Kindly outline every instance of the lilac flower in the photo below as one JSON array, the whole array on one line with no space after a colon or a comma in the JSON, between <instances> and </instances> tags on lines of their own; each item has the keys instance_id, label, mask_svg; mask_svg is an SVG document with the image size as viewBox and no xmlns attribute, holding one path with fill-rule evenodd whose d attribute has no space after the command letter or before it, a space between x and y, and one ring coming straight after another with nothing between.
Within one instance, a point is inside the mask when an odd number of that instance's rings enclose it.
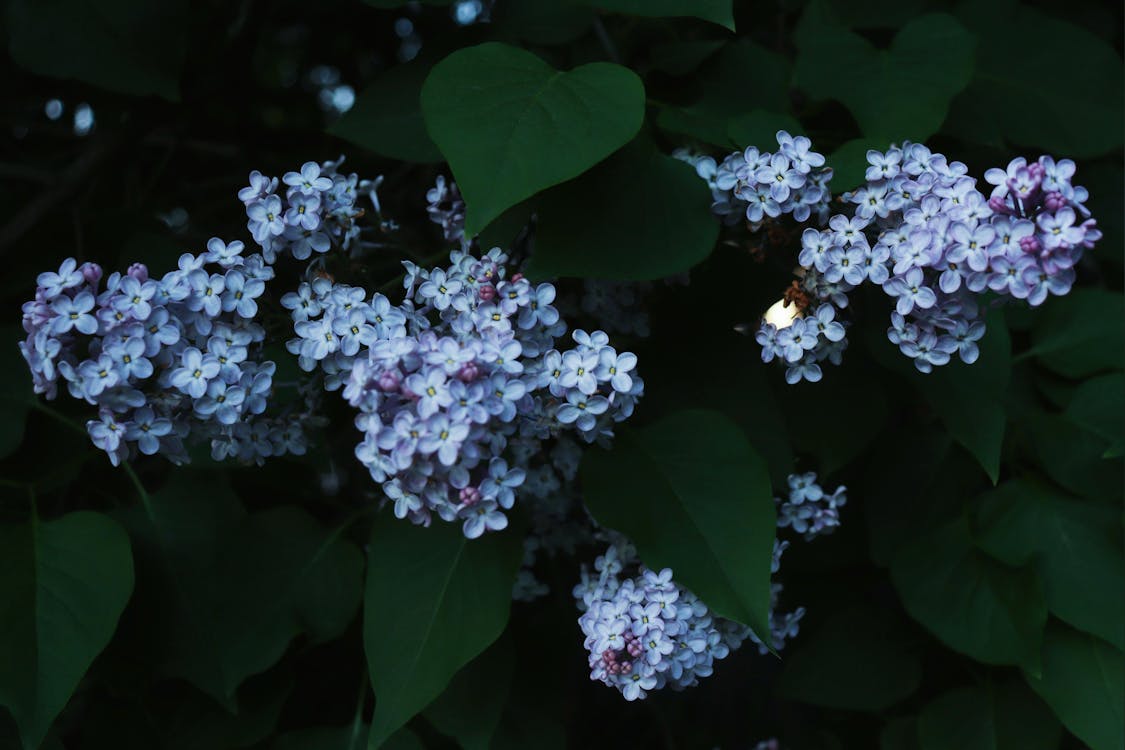
<instances>
[{"instance_id":1,"label":"lilac flower","mask_svg":"<svg viewBox=\"0 0 1125 750\"><path fill-rule=\"evenodd\" d=\"M579 391L570 391L567 395L567 402L559 408L557 418L561 424L575 424L580 431L587 432L593 429L596 423L595 417L605 412L609 406L608 400L601 396L588 396Z\"/></svg>"},{"instance_id":2,"label":"lilac flower","mask_svg":"<svg viewBox=\"0 0 1125 750\"><path fill-rule=\"evenodd\" d=\"M131 441L135 441L140 452L145 455L155 455L161 447L159 439L171 433L173 426L171 420L163 417L156 417L152 408L147 406L135 411L130 422L126 425L125 438Z\"/></svg>"},{"instance_id":3,"label":"lilac flower","mask_svg":"<svg viewBox=\"0 0 1125 750\"><path fill-rule=\"evenodd\" d=\"M172 386L197 399L202 397L206 391L209 381L218 375L220 368L217 358L210 354L205 355L198 349L194 347L187 347L181 355L181 366L171 371L169 381Z\"/></svg>"},{"instance_id":4,"label":"lilac flower","mask_svg":"<svg viewBox=\"0 0 1125 750\"><path fill-rule=\"evenodd\" d=\"M51 331L56 335L61 335L73 329L88 335L93 335L98 329L97 319L89 312L94 308L95 302L94 296L88 292L81 292L72 299L64 296L56 297L50 307L56 316L51 323Z\"/></svg>"},{"instance_id":5,"label":"lilac flower","mask_svg":"<svg viewBox=\"0 0 1125 750\"><path fill-rule=\"evenodd\" d=\"M63 261L58 272L47 272L40 274L37 279L37 284L42 288L45 299L51 300L57 297L65 291L80 286L84 280L82 275L77 269L77 261L73 258L68 258Z\"/></svg>"},{"instance_id":6,"label":"lilac flower","mask_svg":"<svg viewBox=\"0 0 1125 750\"><path fill-rule=\"evenodd\" d=\"M303 164L299 172L287 172L282 179L284 183L307 195L311 195L332 189L332 180L328 177L321 175L321 166L315 162L310 161Z\"/></svg>"},{"instance_id":7,"label":"lilac flower","mask_svg":"<svg viewBox=\"0 0 1125 750\"><path fill-rule=\"evenodd\" d=\"M933 306L937 300L935 293L929 288L924 285L924 276L921 268L915 267L910 269L902 276L897 276L887 281L883 286L884 290L889 295L897 298L896 309L902 315L908 314L916 307L923 309L927 309Z\"/></svg>"}]
</instances>

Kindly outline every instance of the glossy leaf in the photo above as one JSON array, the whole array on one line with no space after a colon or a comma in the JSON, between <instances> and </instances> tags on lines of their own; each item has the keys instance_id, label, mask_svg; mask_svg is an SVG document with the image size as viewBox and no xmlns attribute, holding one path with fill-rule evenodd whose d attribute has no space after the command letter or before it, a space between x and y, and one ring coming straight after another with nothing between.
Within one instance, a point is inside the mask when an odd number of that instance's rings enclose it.
<instances>
[{"instance_id":1,"label":"glossy leaf","mask_svg":"<svg viewBox=\"0 0 1125 750\"><path fill-rule=\"evenodd\" d=\"M458 671L495 641L506 625L515 573L522 556L522 536L514 528L473 540L465 539L459 524L436 523L430 528L415 527L384 512L376 519L369 548L364 615L364 644L376 704L367 747L379 748L388 737L440 695Z\"/></svg>"},{"instance_id":2,"label":"glossy leaf","mask_svg":"<svg viewBox=\"0 0 1125 750\"><path fill-rule=\"evenodd\" d=\"M533 278L560 276L621 279L656 279L685 271L712 253L718 236L718 224L711 212L711 193L689 165L659 152L645 139L640 139L576 181L550 191L538 200L538 222L534 250L527 272ZM621 217L644 215L646 220L639 223L624 222Z\"/></svg>"},{"instance_id":3,"label":"glossy leaf","mask_svg":"<svg viewBox=\"0 0 1125 750\"><path fill-rule=\"evenodd\" d=\"M678 411L641 430L620 429L612 451L589 450L582 461L581 478L585 502L600 524L624 533L635 543L642 561L652 569L672 568L677 582L692 591L720 615L747 624L758 634L768 634L769 574L774 536L775 514L767 467L737 426L719 412L700 410Z\"/></svg>"},{"instance_id":4,"label":"glossy leaf","mask_svg":"<svg viewBox=\"0 0 1125 750\"><path fill-rule=\"evenodd\" d=\"M111 518L94 512L78 511L53 521L42 521L33 516L28 523L0 526L0 703L8 708L18 724L23 746L29 750L39 747L55 718L67 703L83 675L110 640L134 587L133 562L127 535Z\"/></svg>"},{"instance_id":5,"label":"glossy leaf","mask_svg":"<svg viewBox=\"0 0 1125 750\"><path fill-rule=\"evenodd\" d=\"M435 66L422 88L422 104L427 130L447 159L466 202L466 232L476 234L504 210L550 186L578 176L629 141L639 129L644 113L644 87L637 75L625 67L608 63L591 63L566 72L556 71L535 54L496 42L458 50Z\"/></svg>"},{"instance_id":6,"label":"glossy leaf","mask_svg":"<svg viewBox=\"0 0 1125 750\"><path fill-rule=\"evenodd\" d=\"M959 519L901 548L891 567L892 580L908 612L950 647L984 663L1022 665L1034 674L1039 668L1039 652L1047 611L1041 583L1033 569L1011 567L989 557L974 547L965 522Z\"/></svg>"}]
</instances>

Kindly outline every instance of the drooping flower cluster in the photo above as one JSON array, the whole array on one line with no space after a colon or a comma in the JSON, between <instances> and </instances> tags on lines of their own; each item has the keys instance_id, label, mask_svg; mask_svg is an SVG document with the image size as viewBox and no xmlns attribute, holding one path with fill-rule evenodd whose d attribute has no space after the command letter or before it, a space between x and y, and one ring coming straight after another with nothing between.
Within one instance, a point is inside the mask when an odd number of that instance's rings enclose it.
<instances>
[{"instance_id":1,"label":"drooping flower cluster","mask_svg":"<svg viewBox=\"0 0 1125 750\"><path fill-rule=\"evenodd\" d=\"M567 328L552 304L556 292L551 284L534 285L518 274L508 276L506 255L496 247L481 258L454 250L449 267L426 270L405 262L407 299L393 307L385 297L322 279L304 284L282 302L293 311L297 337L288 343L304 370L322 369L329 389L343 386L343 395L360 413L355 422L364 436L355 453L394 504L396 516L427 525L435 513L444 521L460 521L468 538L505 527L516 489L526 482L530 458L544 451L544 442L566 432L590 442L612 436L612 425L630 416L644 384L633 372L637 358L629 352L617 353L603 332L573 331L574 348L562 352L554 347Z\"/></svg>"},{"instance_id":2,"label":"drooping flower cluster","mask_svg":"<svg viewBox=\"0 0 1125 750\"><path fill-rule=\"evenodd\" d=\"M905 143L886 152L870 151L866 185L842 196L855 206L853 215L833 215L826 230L805 229L798 261L803 268L800 289L808 298L782 324L764 320L757 335L765 362L778 357L789 365L789 381L819 379L823 346L839 343L826 336L811 340L801 320L835 318L847 304L847 292L869 280L895 300L888 337L924 373L949 362L954 354L968 364L979 358L977 342L986 332L979 295L986 292L1039 305L1050 295L1067 294L1075 278L1073 268L1084 250L1102 237L1084 204L1089 193L1071 183L1075 163L1046 156L1031 164L1022 158L1013 160L1006 170L989 169L985 179L995 187L988 199L978 189L966 166L918 144Z\"/></svg>"},{"instance_id":3,"label":"drooping flower cluster","mask_svg":"<svg viewBox=\"0 0 1125 750\"><path fill-rule=\"evenodd\" d=\"M839 509L846 504L846 487L840 486L830 494L824 491L818 483L816 473L810 472L803 474L793 474L788 477L789 492L786 500L775 498L777 509L777 527L782 528L791 528L807 541L831 532L840 525Z\"/></svg>"},{"instance_id":4,"label":"drooping flower cluster","mask_svg":"<svg viewBox=\"0 0 1125 750\"><path fill-rule=\"evenodd\" d=\"M246 205L247 227L268 263L274 263L279 256L287 252L298 260L306 260L315 253L324 254L335 245L346 249L359 234L360 228L356 222L366 211L356 203L362 195L369 198L375 211L380 209L376 191L382 179L360 180L356 174L342 175L337 171L343 161L342 157L334 162L305 162L299 171L288 172L280 179L266 176L256 170L250 173L249 185L239 190L238 197Z\"/></svg>"},{"instance_id":5,"label":"drooping flower cluster","mask_svg":"<svg viewBox=\"0 0 1125 750\"><path fill-rule=\"evenodd\" d=\"M706 181L711 189L713 198L712 210L728 224L734 224L744 217L755 229L766 220L790 214L799 223L814 217L821 225L828 218L830 194L827 184L832 179L832 169L825 166L825 156L811 150L811 141L805 136L793 136L782 130L776 134L779 150L773 154L753 147L730 154L719 162L709 156L696 156L680 150L672 155L694 165L698 175Z\"/></svg>"},{"instance_id":6,"label":"drooping flower cluster","mask_svg":"<svg viewBox=\"0 0 1125 750\"><path fill-rule=\"evenodd\" d=\"M23 305L23 326L29 337L19 345L32 372L35 391L54 399L61 378L71 396L98 407L98 418L86 422L93 443L107 453L114 466L131 455L160 453L177 463L187 462L185 440L210 440L213 457L259 462L266 456L305 452L305 438L297 416L285 420L264 418L276 364L260 357L264 331L255 321L259 298L274 271L259 254L242 256L243 243L211 239L202 255L182 254L178 269L153 279L144 264L133 264L124 275L116 272L104 279L99 265L66 259L58 271L40 274L35 299Z\"/></svg>"}]
</instances>

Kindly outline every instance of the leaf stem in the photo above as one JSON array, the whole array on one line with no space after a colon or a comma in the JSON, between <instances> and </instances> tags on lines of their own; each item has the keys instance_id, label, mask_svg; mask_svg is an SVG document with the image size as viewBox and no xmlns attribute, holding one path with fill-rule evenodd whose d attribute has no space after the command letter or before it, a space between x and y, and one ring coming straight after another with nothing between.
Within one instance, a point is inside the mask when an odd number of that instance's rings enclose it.
<instances>
[{"instance_id":1,"label":"leaf stem","mask_svg":"<svg viewBox=\"0 0 1125 750\"><path fill-rule=\"evenodd\" d=\"M362 725L363 711L366 701L367 693L369 686L369 677L367 671L366 665L362 665L360 670L361 676L355 712L352 724L352 729L347 750L357 750L357 745Z\"/></svg>"}]
</instances>

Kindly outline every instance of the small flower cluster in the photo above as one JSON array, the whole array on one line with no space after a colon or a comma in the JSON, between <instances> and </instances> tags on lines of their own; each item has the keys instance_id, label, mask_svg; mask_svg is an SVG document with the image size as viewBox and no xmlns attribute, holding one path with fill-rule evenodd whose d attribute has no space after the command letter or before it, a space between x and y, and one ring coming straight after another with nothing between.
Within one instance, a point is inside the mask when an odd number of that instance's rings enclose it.
<instances>
[{"instance_id":1,"label":"small flower cluster","mask_svg":"<svg viewBox=\"0 0 1125 750\"><path fill-rule=\"evenodd\" d=\"M444 240L453 243L461 243L464 239L465 203L456 184L451 181L447 181L443 175L438 175L434 187L427 191L426 198L428 203L427 212L431 221L442 227Z\"/></svg>"},{"instance_id":2,"label":"small flower cluster","mask_svg":"<svg viewBox=\"0 0 1125 750\"><path fill-rule=\"evenodd\" d=\"M305 452L305 440L300 421L263 418L276 365L259 357L265 330L255 322L259 298L274 271L259 254L242 256L243 243L211 239L202 255L182 254L178 269L155 280L143 264L133 264L125 274L113 273L104 280L100 266L67 258L58 271L40 274L35 299L23 305L23 326L29 337L19 346L32 372L35 392L54 399L61 376L71 396L98 407L98 418L86 422L93 443L107 453L114 466L131 455L161 453L178 464L188 461L184 439L210 440L214 457L260 462L265 456Z\"/></svg>"},{"instance_id":3,"label":"small flower cluster","mask_svg":"<svg viewBox=\"0 0 1125 750\"><path fill-rule=\"evenodd\" d=\"M299 170L286 173L281 179L266 176L256 170L250 173L248 186L241 189L237 195L246 207L247 227L268 263L274 263L278 257L288 251L296 260L306 260L315 253L322 254L335 246L346 248L359 234L360 228L356 222L366 211L356 204L360 196L368 196L376 212L380 210L376 191L382 178L372 181L359 179L356 174L343 175L337 172L343 157L333 162L306 162ZM280 186L284 186L284 195L277 192Z\"/></svg>"},{"instance_id":4,"label":"small flower cluster","mask_svg":"<svg viewBox=\"0 0 1125 750\"><path fill-rule=\"evenodd\" d=\"M669 687L680 689L696 685L699 678L712 675L714 662L726 657L750 635L749 628L713 615L695 595L675 583L670 569L655 572L641 566L639 574L633 577L620 578L626 566L632 563L632 552L623 547L611 546L595 563L596 578L584 569L582 583L575 587L574 594L583 613L578 622L585 636L584 645L588 652L592 679L617 688L628 701L646 698L648 691Z\"/></svg>"},{"instance_id":5,"label":"small flower cluster","mask_svg":"<svg viewBox=\"0 0 1125 750\"><path fill-rule=\"evenodd\" d=\"M797 222L804 222L814 216L821 225L827 219L831 194L827 186L832 176L832 169L825 167L825 156L811 150L811 141L805 136L792 136L782 129L775 134L779 148L776 153L761 151L754 147L730 154L719 162L709 156L694 156L680 150L673 155L692 164L711 189L713 198L712 210L728 224L736 223L744 216L755 230L766 220L790 214Z\"/></svg>"},{"instance_id":6,"label":"small flower cluster","mask_svg":"<svg viewBox=\"0 0 1125 750\"><path fill-rule=\"evenodd\" d=\"M504 528L518 488L526 482L530 458L544 451L543 442L567 431L588 442L612 436L612 424L629 417L644 384L633 372L637 358L629 352L617 353L603 332L573 331L575 348L562 352L553 347L566 328L554 306L555 290L551 284L533 285L519 274L508 276L506 255L496 248L479 258L454 250L449 267L427 270L405 262L407 299L395 308L379 293L370 298L360 289L321 279L304 285L282 302L293 311L297 337L288 343L304 370L322 369L328 389L343 387L343 395L360 413L355 423L364 435L355 453L394 504L396 516L429 525L435 512L444 521L460 521L468 538Z\"/></svg>"},{"instance_id":7,"label":"small flower cluster","mask_svg":"<svg viewBox=\"0 0 1125 750\"><path fill-rule=\"evenodd\" d=\"M833 215L826 230L805 229L798 261L802 267L801 290L808 298L795 319L778 324L764 320L757 336L765 362L778 357L791 365L807 362L804 354L798 361L792 339L818 353L822 341L811 341L799 320L826 315L823 307L846 308L848 292L868 280L895 300L888 337L924 373L949 362L954 354L969 365L979 357L977 342L986 332L979 295L987 291L1040 306L1050 294L1067 294L1076 277L1073 268L1084 250L1102 237L1084 204L1089 194L1071 183L1075 163L1044 156L1031 165L1023 158L1013 160L1006 170L988 169L985 179L994 186L991 197L985 198L962 162L951 161L920 144L905 143L886 152L868 151L867 184L842 196L855 206L853 215ZM789 381L820 379L820 370L798 366ZM784 333L791 321L797 332Z\"/></svg>"},{"instance_id":8,"label":"small flower cluster","mask_svg":"<svg viewBox=\"0 0 1125 750\"><path fill-rule=\"evenodd\" d=\"M807 308L805 316L797 315L797 302L789 302L790 311L781 306L777 320L765 320L756 334L756 340L762 348L762 360L768 362L777 359L785 363L787 383L794 384L801 381L818 382L822 377L820 362L826 360L838 365L842 360L842 355L848 344L846 336L847 321L836 320L837 310L830 302L823 302Z\"/></svg>"},{"instance_id":9,"label":"small flower cluster","mask_svg":"<svg viewBox=\"0 0 1125 750\"><path fill-rule=\"evenodd\" d=\"M775 498L777 509L777 527L782 528L790 528L808 541L831 532L840 525L839 509L846 504L846 487L840 486L830 494L825 492L817 482L817 473L810 472L803 474L793 474L788 477L789 493L787 501Z\"/></svg>"}]
</instances>

